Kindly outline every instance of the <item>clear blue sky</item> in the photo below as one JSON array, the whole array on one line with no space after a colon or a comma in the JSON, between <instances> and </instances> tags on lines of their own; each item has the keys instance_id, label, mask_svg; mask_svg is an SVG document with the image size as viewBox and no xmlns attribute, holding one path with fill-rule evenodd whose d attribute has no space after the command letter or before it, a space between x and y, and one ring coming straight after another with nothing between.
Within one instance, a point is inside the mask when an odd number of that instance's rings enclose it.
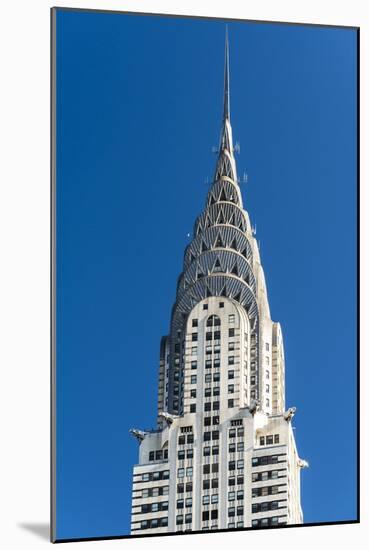
<instances>
[{"instance_id":1,"label":"clear blue sky","mask_svg":"<svg viewBox=\"0 0 369 550\"><path fill-rule=\"evenodd\" d=\"M138 456L137 442L127 433L130 427L150 428L155 425L160 337L167 333L184 251L195 220L203 207L216 160L210 148L218 143L221 119L225 23L220 21L59 11L57 17L57 522L57 538L121 535L129 533L132 467ZM294 422L299 455L310 462L310 469L302 471L302 500L305 522L348 520L356 518L356 35L353 30L312 27L231 22L229 26L231 75L231 115L234 137L242 145L237 160L239 174L246 170L250 179L243 189L244 204L257 228L273 319L281 322L285 341L287 406L298 406Z\"/></svg>"}]
</instances>

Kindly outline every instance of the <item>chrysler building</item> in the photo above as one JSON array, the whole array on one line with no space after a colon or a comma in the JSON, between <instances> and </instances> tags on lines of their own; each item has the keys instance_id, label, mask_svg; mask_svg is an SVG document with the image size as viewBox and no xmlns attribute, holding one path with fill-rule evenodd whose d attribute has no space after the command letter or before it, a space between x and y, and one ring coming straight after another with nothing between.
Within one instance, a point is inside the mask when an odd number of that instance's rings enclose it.
<instances>
[{"instance_id":1,"label":"chrysler building","mask_svg":"<svg viewBox=\"0 0 369 550\"><path fill-rule=\"evenodd\" d=\"M301 524L303 520L300 498L300 470L309 464L298 456L292 425L295 408L285 408L285 370L283 340L280 324L271 319L265 280L257 243L248 213L244 208L237 174L230 116L230 85L228 40L226 36L224 80L224 102L220 141L213 181L207 196L204 210L195 221L192 240L184 251L183 270L178 280L176 298L172 311L169 334L161 339L160 355L157 428L149 431L131 429L132 434L139 440L139 459L133 470L131 534L145 534Z\"/></svg>"}]
</instances>

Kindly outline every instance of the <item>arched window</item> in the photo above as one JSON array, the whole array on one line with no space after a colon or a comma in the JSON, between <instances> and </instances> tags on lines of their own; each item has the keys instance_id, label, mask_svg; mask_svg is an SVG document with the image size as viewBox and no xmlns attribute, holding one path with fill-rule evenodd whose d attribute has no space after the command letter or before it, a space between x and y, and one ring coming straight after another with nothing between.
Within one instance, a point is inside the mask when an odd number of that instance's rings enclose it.
<instances>
[{"instance_id":1,"label":"arched window","mask_svg":"<svg viewBox=\"0 0 369 550\"><path fill-rule=\"evenodd\" d=\"M220 318L216 315L211 315L207 320L206 326L208 327L219 326L220 326L221 322L220 323Z\"/></svg>"}]
</instances>

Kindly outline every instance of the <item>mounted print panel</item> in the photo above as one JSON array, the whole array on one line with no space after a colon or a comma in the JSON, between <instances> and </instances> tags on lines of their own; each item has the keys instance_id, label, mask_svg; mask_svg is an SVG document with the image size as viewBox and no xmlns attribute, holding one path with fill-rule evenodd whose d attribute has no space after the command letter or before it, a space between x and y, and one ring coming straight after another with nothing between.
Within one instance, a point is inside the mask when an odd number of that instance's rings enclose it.
<instances>
[{"instance_id":1,"label":"mounted print panel","mask_svg":"<svg viewBox=\"0 0 369 550\"><path fill-rule=\"evenodd\" d=\"M357 308L358 34L357 28L151 15L57 8L52 10L52 322L52 540L57 541L256 529L358 522L357 421Z\"/></svg>"}]
</instances>

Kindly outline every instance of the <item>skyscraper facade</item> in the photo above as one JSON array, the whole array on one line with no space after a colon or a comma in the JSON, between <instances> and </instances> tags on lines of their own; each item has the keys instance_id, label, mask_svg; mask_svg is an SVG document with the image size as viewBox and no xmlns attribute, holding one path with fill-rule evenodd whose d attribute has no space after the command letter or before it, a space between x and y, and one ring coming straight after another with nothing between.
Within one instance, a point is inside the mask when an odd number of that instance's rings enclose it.
<instances>
[{"instance_id":1,"label":"skyscraper facade","mask_svg":"<svg viewBox=\"0 0 369 550\"><path fill-rule=\"evenodd\" d=\"M169 335L162 338L160 352L157 429L150 431L130 430L139 441L139 460L133 471L131 534L139 534L271 526L302 523L303 519L300 501L300 470L308 464L298 457L291 421L296 409L285 407L285 369L282 330L279 324L271 319L265 280L257 243L248 213L244 208L236 168L230 116L229 59L228 41L226 37L223 118L218 154L213 182L207 196L205 208L195 222L193 238L185 250L183 270L178 280L176 300L173 307Z\"/></svg>"}]
</instances>

